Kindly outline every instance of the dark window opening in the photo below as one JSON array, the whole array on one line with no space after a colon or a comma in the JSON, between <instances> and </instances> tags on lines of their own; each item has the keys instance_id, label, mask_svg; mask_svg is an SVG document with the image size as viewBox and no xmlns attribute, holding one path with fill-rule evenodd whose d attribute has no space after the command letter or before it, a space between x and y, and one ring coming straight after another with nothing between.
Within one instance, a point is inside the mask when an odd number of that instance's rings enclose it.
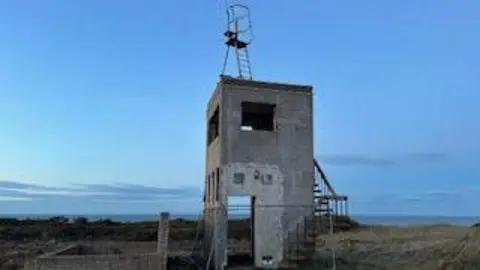
<instances>
[{"instance_id":1,"label":"dark window opening","mask_svg":"<svg viewBox=\"0 0 480 270\"><path fill-rule=\"evenodd\" d=\"M210 118L208 122L207 141L208 146L211 143L218 137L219 133L219 107L217 106L213 114Z\"/></svg>"},{"instance_id":2,"label":"dark window opening","mask_svg":"<svg viewBox=\"0 0 480 270\"><path fill-rule=\"evenodd\" d=\"M218 202L220 199L220 172L219 168L216 168L216 201Z\"/></svg>"},{"instance_id":3,"label":"dark window opening","mask_svg":"<svg viewBox=\"0 0 480 270\"><path fill-rule=\"evenodd\" d=\"M269 131L273 131L274 129L275 104L262 103L248 102L242 102L242 118L241 129L247 131L258 130Z\"/></svg>"},{"instance_id":4,"label":"dark window opening","mask_svg":"<svg viewBox=\"0 0 480 270\"><path fill-rule=\"evenodd\" d=\"M233 179L233 183L236 184L244 184L245 175L244 173L240 173L236 172L238 173L234 173Z\"/></svg>"},{"instance_id":5,"label":"dark window opening","mask_svg":"<svg viewBox=\"0 0 480 270\"><path fill-rule=\"evenodd\" d=\"M263 185L271 185L273 182L273 176L270 174L264 174L266 175L262 175L262 181Z\"/></svg>"},{"instance_id":6,"label":"dark window opening","mask_svg":"<svg viewBox=\"0 0 480 270\"><path fill-rule=\"evenodd\" d=\"M207 189L206 200L207 202L211 202L211 196L212 192L211 187L211 178L209 174L207 177Z\"/></svg>"},{"instance_id":7,"label":"dark window opening","mask_svg":"<svg viewBox=\"0 0 480 270\"><path fill-rule=\"evenodd\" d=\"M215 187L216 181L216 175L214 170L211 174L211 202L214 202L216 195L216 185Z\"/></svg>"},{"instance_id":8,"label":"dark window opening","mask_svg":"<svg viewBox=\"0 0 480 270\"><path fill-rule=\"evenodd\" d=\"M204 189L203 198L203 202L205 203L207 199L209 187L208 177L206 177Z\"/></svg>"}]
</instances>

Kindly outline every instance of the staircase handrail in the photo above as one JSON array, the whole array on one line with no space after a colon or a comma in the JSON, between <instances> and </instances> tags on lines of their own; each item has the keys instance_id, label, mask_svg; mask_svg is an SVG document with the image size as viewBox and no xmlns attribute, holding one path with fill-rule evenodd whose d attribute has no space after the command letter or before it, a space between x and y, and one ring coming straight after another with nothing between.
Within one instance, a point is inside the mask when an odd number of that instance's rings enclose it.
<instances>
[{"instance_id":1,"label":"staircase handrail","mask_svg":"<svg viewBox=\"0 0 480 270\"><path fill-rule=\"evenodd\" d=\"M319 163L318 163L316 159L313 159L314 163L314 165L316 169L319 173L323 182L327 187L331 194L336 195L336 193L333 187L328 180L327 177L321 168ZM323 193L323 190L322 191Z\"/></svg>"}]
</instances>

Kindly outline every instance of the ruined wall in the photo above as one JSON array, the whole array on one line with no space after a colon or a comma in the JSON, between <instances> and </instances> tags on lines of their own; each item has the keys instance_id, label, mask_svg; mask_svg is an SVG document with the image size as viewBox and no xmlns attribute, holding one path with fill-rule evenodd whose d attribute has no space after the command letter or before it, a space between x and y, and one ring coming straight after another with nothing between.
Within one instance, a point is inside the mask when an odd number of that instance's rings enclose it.
<instances>
[{"instance_id":1,"label":"ruined wall","mask_svg":"<svg viewBox=\"0 0 480 270\"><path fill-rule=\"evenodd\" d=\"M63 256L45 257L37 258L35 261L35 270L110 270L108 269L117 270L132 270L136 269L149 270L155 270L164 269L166 268L161 268L163 264L161 255L156 253L149 254L133 254L111 255L102 255L70 256L67 255Z\"/></svg>"},{"instance_id":2,"label":"ruined wall","mask_svg":"<svg viewBox=\"0 0 480 270\"><path fill-rule=\"evenodd\" d=\"M138 270L166 270L167 266L168 237L169 231L169 214L164 212L160 216L158 239L156 246L158 251L152 253L141 253L129 254L124 252L141 249L152 249L152 243L146 243L142 245L138 243L129 244L123 243L124 250L121 250L124 254L100 255L71 255L78 253L83 248L90 247L97 251L103 251L115 246L122 246L121 243L107 242L97 244L85 245L80 244L72 245L64 249L51 253L43 255L30 262L25 265L25 269L32 270Z\"/></svg>"},{"instance_id":3,"label":"ruined wall","mask_svg":"<svg viewBox=\"0 0 480 270\"><path fill-rule=\"evenodd\" d=\"M94 250L98 253L102 254L106 254L110 250L115 249L119 249L124 254L153 253L157 251L158 242L148 242L134 241L130 242L114 241L95 241L91 242L86 242L81 245L87 246Z\"/></svg>"},{"instance_id":4,"label":"ruined wall","mask_svg":"<svg viewBox=\"0 0 480 270\"><path fill-rule=\"evenodd\" d=\"M149 242L134 241L130 242L116 241L96 241L92 242L88 242L81 244L91 248L97 252L97 253L106 254L109 250L118 249L124 254L152 253L156 252L158 243L153 241ZM180 241L168 241L168 248L173 251L182 250L186 247L194 246L195 240L184 240Z\"/></svg>"}]
</instances>

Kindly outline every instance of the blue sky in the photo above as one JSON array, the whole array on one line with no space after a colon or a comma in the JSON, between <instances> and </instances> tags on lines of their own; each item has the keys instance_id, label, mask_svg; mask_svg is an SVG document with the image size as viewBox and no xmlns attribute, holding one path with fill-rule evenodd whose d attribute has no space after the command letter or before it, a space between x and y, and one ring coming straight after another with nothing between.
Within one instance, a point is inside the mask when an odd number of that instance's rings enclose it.
<instances>
[{"instance_id":1,"label":"blue sky","mask_svg":"<svg viewBox=\"0 0 480 270\"><path fill-rule=\"evenodd\" d=\"M205 107L220 72L225 48L222 34L225 27L224 2L219 0L197 1L113 1L7 0L0 3L0 213L154 213L165 210L184 213L200 211L204 169ZM336 1L250 1L241 2L251 7L255 38L250 51L254 79L311 84L315 90L315 153L339 193L349 194L351 212L367 214L479 215L480 189L480 122L475 120L480 113L480 39L478 33L480 26L480 2L472 0Z\"/></svg>"}]
</instances>

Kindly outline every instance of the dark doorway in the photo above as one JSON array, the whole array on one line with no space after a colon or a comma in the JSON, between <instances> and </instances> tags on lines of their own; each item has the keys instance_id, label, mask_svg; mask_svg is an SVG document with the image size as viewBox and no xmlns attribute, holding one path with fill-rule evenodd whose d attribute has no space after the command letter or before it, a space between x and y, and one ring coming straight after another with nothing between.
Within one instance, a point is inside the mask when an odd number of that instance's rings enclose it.
<instances>
[{"instance_id":1,"label":"dark doorway","mask_svg":"<svg viewBox=\"0 0 480 270\"><path fill-rule=\"evenodd\" d=\"M255 261L255 208L256 198L255 196L251 196L250 211L250 225L251 231L250 230L251 237L250 235L251 246L251 250L250 248L252 263Z\"/></svg>"},{"instance_id":2,"label":"dark doorway","mask_svg":"<svg viewBox=\"0 0 480 270\"><path fill-rule=\"evenodd\" d=\"M252 266L254 262L254 245L255 241L254 236L255 219L254 214L255 197L247 196L236 197L228 197L229 204L228 219L228 237L229 241L228 252L228 267L235 266Z\"/></svg>"}]
</instances>

